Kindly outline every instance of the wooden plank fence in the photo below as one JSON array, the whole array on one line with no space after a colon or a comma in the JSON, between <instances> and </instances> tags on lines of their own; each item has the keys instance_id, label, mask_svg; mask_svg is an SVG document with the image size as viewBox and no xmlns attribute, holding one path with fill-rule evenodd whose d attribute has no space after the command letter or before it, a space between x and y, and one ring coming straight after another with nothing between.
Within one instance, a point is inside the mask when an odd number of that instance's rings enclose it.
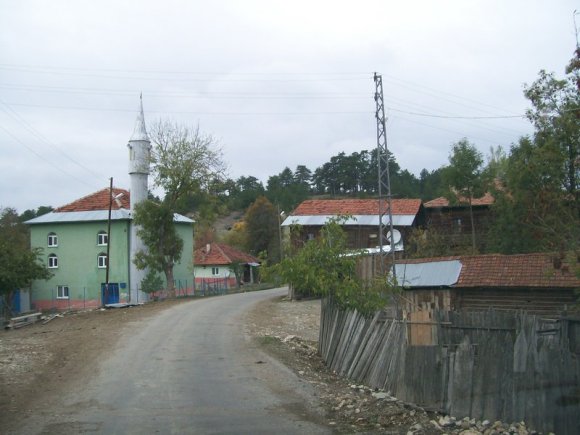
<instances>
[{"instance_id":1,"label":"wooden plank fence","mask_svg":"<svg viewBox=\"0 0 580 435\"><path fill-rule=\"evenodd\" d=\"M388 318L382 311L367 319L355 311L342 311L329 299L324 299L322 304L319 351L329 367L342 375L371 387L383 389L405 401L415 403L428 409L439 410L460 418L467 416L474 418L511 422L523 420L535 430L560 434L577 434L580 430L580 319L546 319L521 312L490 311L458 312L427 312L404 319Z\"/></svg>"}]
</instances>

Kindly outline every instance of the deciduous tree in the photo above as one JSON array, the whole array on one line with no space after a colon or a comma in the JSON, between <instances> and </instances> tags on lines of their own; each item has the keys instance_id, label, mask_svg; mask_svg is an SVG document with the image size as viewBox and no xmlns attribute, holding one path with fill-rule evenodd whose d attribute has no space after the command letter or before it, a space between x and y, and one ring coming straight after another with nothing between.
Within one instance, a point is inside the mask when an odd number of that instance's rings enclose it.
<instances>
[{"instance_id":1,"label":"deciduous tree","mask_svg":"<svg viewBox=\"0 0 580 435\"><path fill-rule=\"evenodd\" d=\"M277 276L292 286L297 295L303 295L332 296L342 308L355 309L365 314L370 314L386 305L387 301L386 294L392 288L384 277L367 283L357 276L356 271L357 256L349 255L346 248L346 236L341 227L341 218L329 221L322 229L319 238L309 241L291 255L287 256L278 264L266 269L266 278L272 279Z\"/></svg>"},{"instance_id":2,"label":"deciduous tree","mask_svg":"<svg viewBox=\"0 0 580 435\"><path fill-rule=\"evenodd\" d=\"M472 244L472 249L475 254L476 250L476 233L473 212L472 201L474 197L483 195L482 170L483 158L481 153L467 139L463 139L452 145L452 149L449 157L449 164L445 169L443 174L444 178L450 189L449 195L452 202L467 202L469 206L471 228Z\"/></svg>"},{"instance_id":3,"label":"deciduous tree","mask_svg":"<svg viewBox=\"0 0 580 435\"><path fill-rule=\"evenodd\" d=\"M15 290L29 286L33 280L49 279L51 275L45 264L41 264L41 249L30 249L28 229L20 221L19 217L13 208L0 209L0 295L4 300L4 308L9 310Z\"/></svg>"},{"instance_id":4,"label":"deciduous tree","mask_svg":"<svg viewBox=\"0 0 580 435\"><path fill-rule=\"evenodd\" d=\"M280 249L279 245L278 228L279 223L277 209L266 197L262 196L257 199L248 209L245 215L244 219L246 226L248 248L249 252L256 256L262 253L266 253L268 260L275 262L279 259L279 253Z\"/></svg>"},{"instance_id":5,"label":"deciduous tree","mask_svg":"<svg viewBox=\"0 0 580 435\"><path fill-rule=\"evenodd\" d=\"M152 145L152 168L155 186L162 189L164 193L163 201L157 202L149 200L135 206L134 222L140 226L138 233L148 250L137 253L135 263L137 267L143 269L147 268L164 273L169 291L174 290L173 265L180 260L184 243L178 235L173 222L175 213L180 211L187 199L198 196L202 192L208 193L217 180L221 180L225 171L221 151L212 136L201 133L199 127L190 128L168 121L158 121L150 130Z\"/></svg>"},{"instance_id":6,"label":"deciduous tree","mask_svg":"<svg viewBox=\"0 0 580 435\"><path fill-rule=\"evenodd\" d=\"M505 253L544 251L571 251L580 249L580 198L579 194L580 164L580 50L576 50L575 56L569 65L565 79L559 79L552 73L540 71L537 81L525 87L525 95L530 101L533 107L526 113L536 129L532 136L522 138L511 148L501 189L495 192L496 202L493 207L494 219L490 241L495 250Z\"/></svg>"}]
</instances>

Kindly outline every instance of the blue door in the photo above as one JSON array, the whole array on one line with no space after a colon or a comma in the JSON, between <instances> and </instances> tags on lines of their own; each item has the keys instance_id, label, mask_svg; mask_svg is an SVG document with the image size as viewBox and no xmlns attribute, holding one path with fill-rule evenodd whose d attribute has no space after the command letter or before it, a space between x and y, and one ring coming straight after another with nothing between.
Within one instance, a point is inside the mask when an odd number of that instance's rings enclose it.
<instances>
[{"instance_id":1,"label":"blue door","mask_svg":"<svg viewBox=\"0 0 580 435\"><path fill-rule=\"evenodd\" d=\"M20 313L21 311L21 295L20 290L16 290L13 295L12 307L12 311L15 313Z\"/></svg>"},{"instance_id":2,"label":"blue door","mask_svg":"<svg viewBox=\"0 0 580 435\"><path fill-rule=\"evenodd\" d=\"M106 288L106 284L103 283L101 286L102 300L104 305L111 304L119 303L119 287L118 283L109 283L108 288L108 292Z\"/></svg>"}]
</instances>

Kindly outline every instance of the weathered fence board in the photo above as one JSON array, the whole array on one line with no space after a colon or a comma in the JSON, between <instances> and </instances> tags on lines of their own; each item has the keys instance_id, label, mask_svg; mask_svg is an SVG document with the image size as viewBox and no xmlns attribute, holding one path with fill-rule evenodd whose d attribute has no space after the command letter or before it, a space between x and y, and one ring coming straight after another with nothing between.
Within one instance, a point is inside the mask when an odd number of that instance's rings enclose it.
<instances>
[{"instance_id":1,"label":"weathered fence board","mask_svg":"<svg viewBox=\"0 0 580 435\"><path fill-rule=\"evenodd\" d=\"M322 302L319 350L328 366L358 382L389 391L401 399L432 409L442 410L458 417L486 418L490 420L526 421L529 426L540 431L576 434L580 425L580 334L577 319L545 319L520 312L490 311L458 312L436 312L418 314L409 321L393 318L384 318L384 313L376 313L372 318L365 318L358 313L341 311L329 299Z\"/></svg>"}]
</instances>

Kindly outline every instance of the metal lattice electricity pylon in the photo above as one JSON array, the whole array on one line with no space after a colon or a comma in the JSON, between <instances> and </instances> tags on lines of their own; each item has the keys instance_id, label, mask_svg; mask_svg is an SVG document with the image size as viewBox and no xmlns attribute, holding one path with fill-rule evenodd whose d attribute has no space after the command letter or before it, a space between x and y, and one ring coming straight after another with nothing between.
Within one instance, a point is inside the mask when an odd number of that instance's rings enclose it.
<instances>
[{"instance_id":1,"label":"metal lattice electricity pylon","mask_svg":"<svg viewBox=\"0 0 580 435\"><path fill-rule=\"evenodd\" d=\"M379 231L380 273L384 276L388 271L386 268L386 261L389 254L392 256L391 262L394 267L395 261L394 232L392 214L392 200L389 167L389 154L387 143L383 94L382 76L374 72L375 93L377 129L377 154L378 166L379 222ZM388 254L384 248L388 242L390 247ZM393 266L393 276L396 280L395 269ZM384 220L388 220L387 224Z\"/></svg>"}]
</instances>

